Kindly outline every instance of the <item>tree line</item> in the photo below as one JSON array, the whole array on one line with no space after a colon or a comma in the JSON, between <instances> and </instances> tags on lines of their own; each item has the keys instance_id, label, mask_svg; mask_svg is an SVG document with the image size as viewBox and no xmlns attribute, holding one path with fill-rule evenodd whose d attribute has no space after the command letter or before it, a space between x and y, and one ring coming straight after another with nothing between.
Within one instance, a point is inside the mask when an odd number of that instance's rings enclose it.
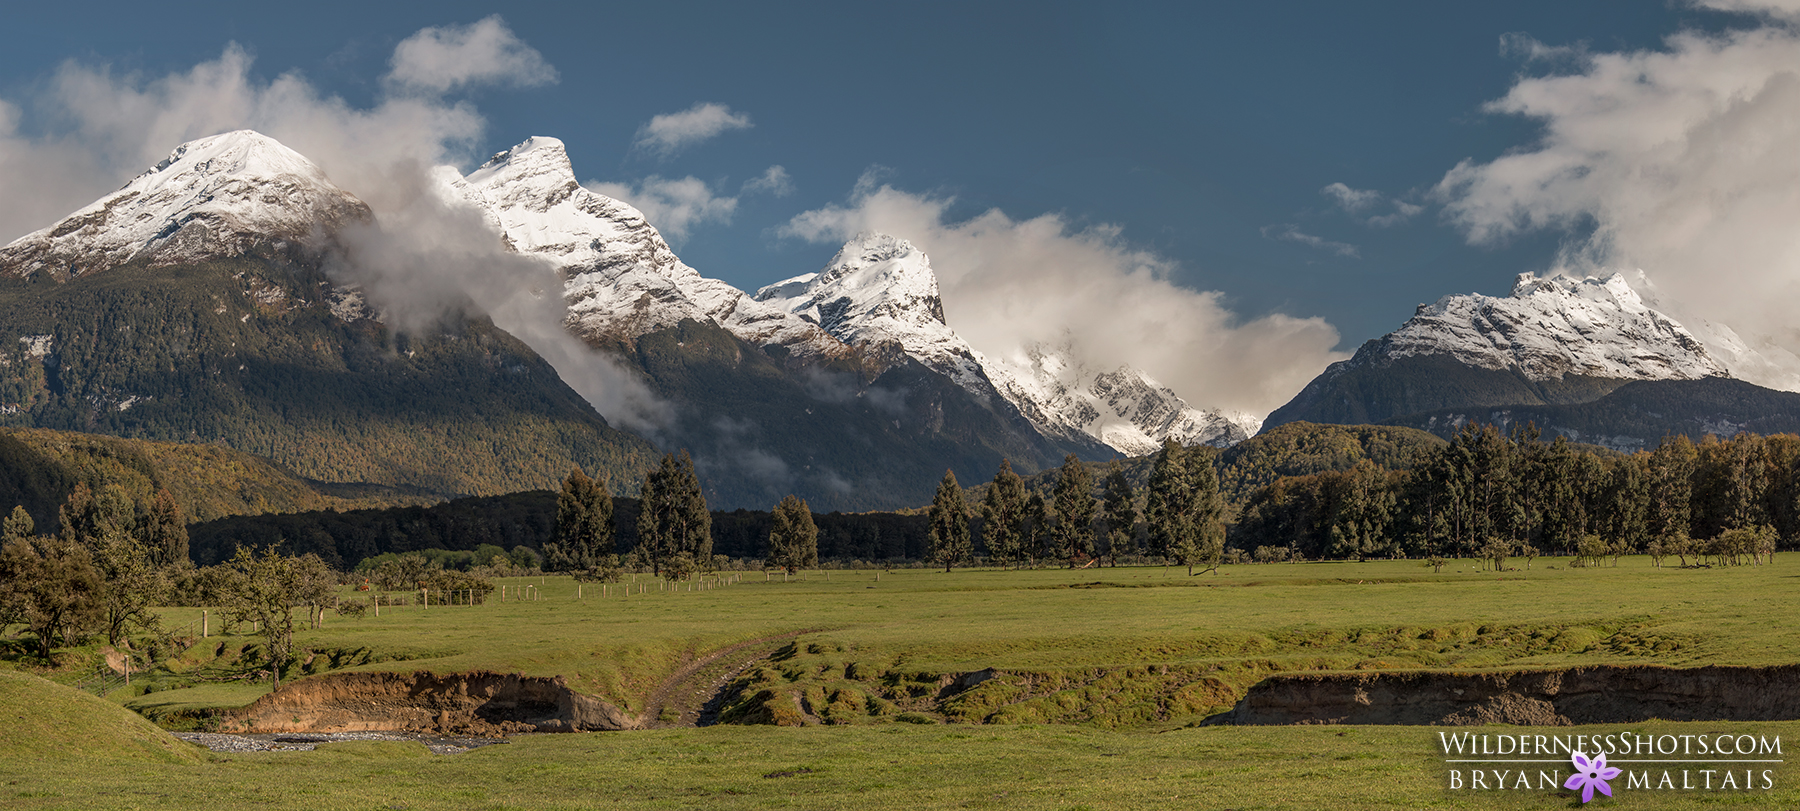
<instances>
[{"instance_id":1,"label":"tree line","mask_svg":"<svg viewBox=\"0 0 1800 811\"><path fill-rule=\"evenodd\" d=\"M1216 450L1205 446L1186 448L1171 439L1150 459L1150 471L1141 496L1118 463L1111 464L1105 479L1097 488L1089 468L1071 453L1057 471L1051 496L1027 492L1024 482L1005 459L978 506L972 508L950 470L941 482L928 515L932 559L950 571L954 565L969 562L974 552L970 521L978 514L981 539L989 565L1008 566L1054 563L1073 568L1109 560L1115 566L1121 555L1146 555L1187 567L1191 575L1196 566L1216 570L1224 555L1226 509L1214 463Z\"/></svg>"},{"instance_id":2,"label":"tree line","mask_svg":"<svg viewBox=\"0 0 1800 811\"><path fill-rule=\"evenodd\" d=\"M1502 567L1509 558L1556 554L1592 564L1634 553L1648 553L1658 565L1671 556L1685 566L1694 557L1729 563L1761 561L1800 534L1800 436L1740 434L1727 440L1708 435L1698 444L1681 435L1669 436L1654 450L1623 454L1577 445L1560 436L1548 443L1529 425L1505 433L1493 426L1464 425L1447 445L1422 450L1404 468L1388 470L1363 460L1345 470L1279 479L1255 490L1246 500L1230 536L1233 546L1261 557L1295 556L1304 558L1475 557Z\"/></svg>"}]
</instances>

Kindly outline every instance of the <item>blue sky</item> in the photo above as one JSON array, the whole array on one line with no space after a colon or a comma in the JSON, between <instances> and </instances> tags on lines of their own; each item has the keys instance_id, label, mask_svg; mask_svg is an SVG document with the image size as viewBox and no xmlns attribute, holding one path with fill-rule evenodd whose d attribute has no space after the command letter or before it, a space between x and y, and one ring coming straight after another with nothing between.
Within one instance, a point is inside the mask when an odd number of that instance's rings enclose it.
<instances>
[{"instance_id":1,"label":"blue sky","mask_svg":"<svg viewBox=\"0 0 1800 811\"><path fill-rule=\"evenodd\" d=\"M1235 319L1276 314L1325 320L1338 331L1340 352L1396 327L1419 302L1456 292L1504 293L1516 272L1548 269L1560 244L1583 236L1584 225L1530 229L1475 247L1428 192L1461 160L1485 162L1538 141L1540 122L1483 110L1525 77L1557 71L1557 58L1534 59L1502 39L1610 53L1655 50L1678 31L1752 27L1757 21L1675 3L1564 2L1430 3L920 3L879 7L846 3L404 4L319 2L295 9L238 3L94 4L14 10L0 38L0 97L15 107L14 138L43 141L73 128L41 102L56 70L68 59L127 83L190 70L235 42L255 58L249 74L261 82L295 70L317 91L362 109L379 104L396 45L429 26L466 26L498 13L508 30L555 72L555 82L501 82L452 90L445 99L476 109L486 125L451 155L465 161L537 134L564 139L580 179L632 187L650 177L694 179L736 208L673 234L680 256L703 272L748 289L822 266L835 247L784 228L803 212L848 205L860 177L939 203L950 224L996 208L1017 222L1051 213L1072 234L1115 225L1114 245L1151 255L1177 286L1222 294L1215 301ZM634 143L652 117L686 111L701 103L718 103L749 122L667 155ZM774 165L786 171L788 194L743 189ZM0 237L17 236L25 226L0 218Z\"/></svg>"}]
</instances>

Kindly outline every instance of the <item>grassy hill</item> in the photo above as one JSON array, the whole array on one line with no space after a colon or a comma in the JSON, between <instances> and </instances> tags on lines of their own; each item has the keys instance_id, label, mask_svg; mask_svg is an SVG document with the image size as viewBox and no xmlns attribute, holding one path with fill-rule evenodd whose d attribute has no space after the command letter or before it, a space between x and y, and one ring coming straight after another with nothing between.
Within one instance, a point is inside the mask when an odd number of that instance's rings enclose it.
<instances>
[{"instance_id":1,"label":"grassy hill","mask_svg":"<svg viewBox=\"0 0 1800 811\"><path fill-rule=\"evenodd\" d=\"M376 484L448 495L500 493L553 486L574 464L611 473L615 481L632 481L656 456L649 442L611 427L532 350L484 319L453 318L419 334L397 333L336 293L318 266L267 251L257 256L162 268L128 265L59 282L45 274L0 280L0 426L46 428L163 441L215 444L266 457L306 478L327 482Z\"/></svg>"}]
</instances>

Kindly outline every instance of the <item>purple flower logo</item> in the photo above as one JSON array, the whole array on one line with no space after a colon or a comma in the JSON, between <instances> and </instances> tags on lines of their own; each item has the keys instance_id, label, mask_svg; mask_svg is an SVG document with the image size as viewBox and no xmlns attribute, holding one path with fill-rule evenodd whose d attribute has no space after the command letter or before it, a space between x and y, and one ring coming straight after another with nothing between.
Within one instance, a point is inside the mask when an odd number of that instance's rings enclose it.
<instances>
[{"instance_id":1,"label":"purple flower logo","mask_svg":"<svg viewBox=\"0 0 1800 811\"><path fill-rule=\"evenodd\" d=\"M1604 753L1597 754L1591 761L1581 752L1573 752L1571 760L1576 772L1564 783L1565 788L1570 790L1581 789L1582 802L1586 804L1592 800L1596 789L1610 798L1612 794L1608 781L1621 775L1622 769L1607 767Z\"/></svg>"}]
</instances>

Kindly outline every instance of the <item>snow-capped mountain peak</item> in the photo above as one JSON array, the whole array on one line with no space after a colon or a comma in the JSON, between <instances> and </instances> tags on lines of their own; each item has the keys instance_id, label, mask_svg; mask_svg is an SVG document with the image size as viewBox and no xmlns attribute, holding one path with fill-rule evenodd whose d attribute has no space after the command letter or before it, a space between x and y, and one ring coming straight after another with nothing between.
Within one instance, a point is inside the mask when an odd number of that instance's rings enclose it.
<instances>
[{"instance_id":1,"label":"snow-capped mountain peak","mask_svg":"<svg viewBox=\"0 0 1800 811\"><path fill-rule=\"evenodd\" d=\"M1477 294L1447 295L1431 305L1421 305L1413 317L1397 330L1379 340L1371 352L1361 351L1352 365L1415 355L1450 355L1466 365L1490 369L1517 369L1532 380L1560 379L1567 375L1633 380L1688 379L1728 375L1726 367L1708 353L1703 343L1677 321L1647 305L1621 272L1601 278L1541 277L1527 273L1518 276L1510 297L1493 297Z\"/></svg>"},{"instance_id":2,"label":"snow-capped mountain peak","mask_svg":"<svg viewBox=\"0 0 1800 811\"><path fill-rule=\"evenodd\" d=\"M757 290L755 300L781 309L817 325L845 344L866 348L887 344L898 345L907 354L978 394L989 390L973 350L946 323L937 282L927 255L905 240L874 232L855 235L820 272L796 277Z\"/></svg>"},{"instance_id":3,"label":"snow-capped mountain peak","mask_svg":"<svg viewBox=\"0 0 1800 811\"><path fill-rule=\"evenodd\" d=\"M743 292L722 281L707 278L683 263L636 207L580 186L561 140L535 136L495 156L465 178L448 166L437 170L447 198L469 201L485 211L512 249L551 261L563 274L568 328L588 340L630 339L674 325L684 319L715 323L755 344L784 346L802 356L839 355L846 349L817 326L772 307L758 304Z\"/></svg>"},{"instance_id":4,"label":"snow-capped mountain peak","mask_svg":"<svg viewBox=\"0 0 1800 811\"><path fill-rule=\"evenodd\" d=\"M821 272L791 278L758 290L756 300L777 305L825 328L833 336L867 351L884 345L897 346L910 356L982 397L998 393L1046 435L1066 440L1097 440L1127 454L1153 453L1170 436L1185 444L1232 444L1254 434L1260 421L1240 415L1236 418L1192 408L1173 392L1127 364L1111 370L1091 370L1074 361L1073 347L1032 344L1017 358L995 358L975 351L947 325L936 277L925 254L903 238L877 233L861 233L850 239Z\"/></svg>"},{"instance_id":5,"label":"snow-capped mountain peak","mask_svg":"<svg viewBox=\"0 0 1800 811\"><path fill-rule=\"evenodd\" d=\"M1258 433L1262 421L1253 415L1196 409L1142 371L1126 364L1104 371L1091 369L1074 360L1073 346L1027 345L1019 357L999 358L980 356L986 371L1004 397L1015 404L1046 435L1067 438L1087 435L1129 455L1153 454L1168 437L1185 445L1206 444L1228 447Z\"/></svg>"},{"instance_id":6,"label":"snow-capped mountain peak","mask_svg":"<svg viewBox=\"0 0 1800 811\"><path fill-rule=\"evenodd\" d=\"M0 249L0 269L23 276L43 271L64 277L90 273L137 259L167 265L208 256L236 256L263 242L288 242L316 246L345 222L368 219L368 206L332 183L316 165L274 139L247 129L194 140L177 147L168 157L112 193L49 227L25 236Z\"/></svg>"}]
</instances>

